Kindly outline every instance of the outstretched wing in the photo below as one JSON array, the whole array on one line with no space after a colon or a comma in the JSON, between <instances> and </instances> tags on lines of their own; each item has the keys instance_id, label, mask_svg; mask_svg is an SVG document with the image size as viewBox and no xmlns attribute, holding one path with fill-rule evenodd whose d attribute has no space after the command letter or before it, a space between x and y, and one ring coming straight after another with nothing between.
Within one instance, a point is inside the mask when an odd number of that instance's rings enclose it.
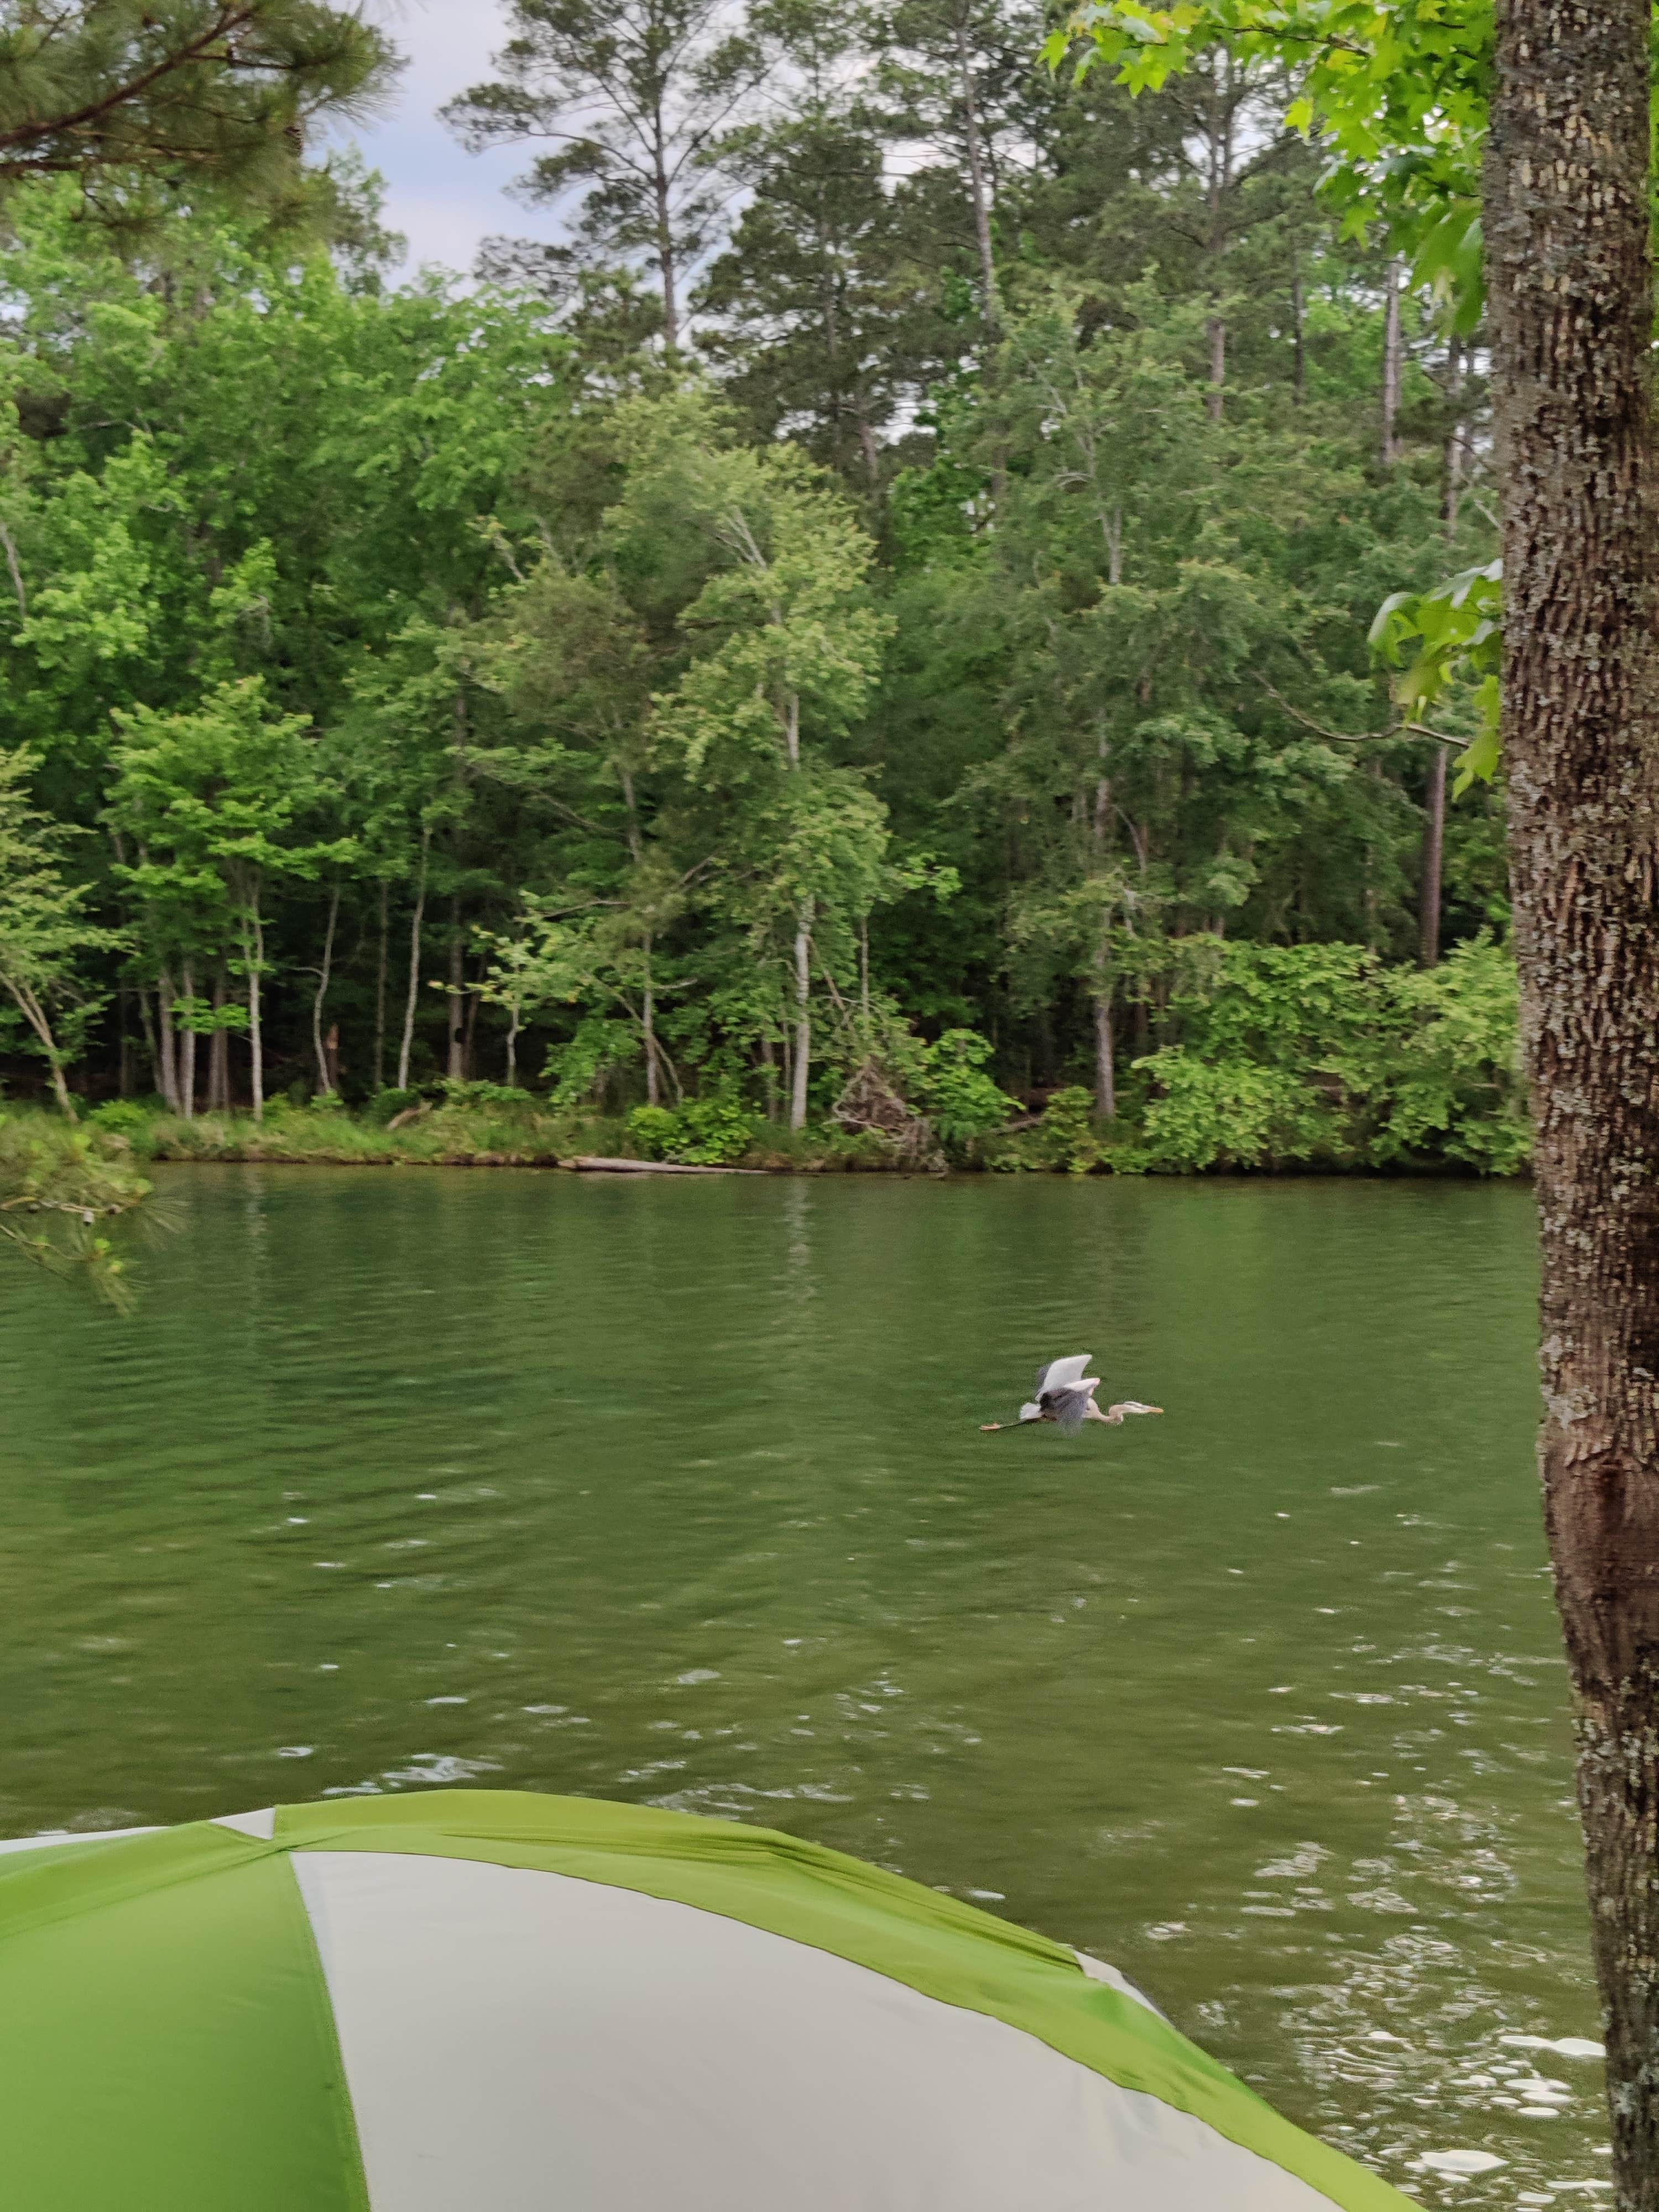
<instances>
[{"instance_id":1,"label":"outstretched wing","mask_svg":"<svg viewBox=\"0 0 1659 2212\"><path fill-rule=\"evenodd\" d=\"M1086 1387L1048 1391L1045 1395L1048 1409L1051 1412L1062 1434L1072 1437L1079 1434L1087 1418L1090 1403L1097 1383L1091 1381Z\"/></svg>"},{"instance_id":2,"label":"outstretched wing","mask_svg":"<svg viewBox=\"0 0 1659 2212\"><path fill-rule=\"evenodd\" d=\"M1040 1403L1046 1393L1054 1394L1077 1387L1082 1382L1092 1356L1090 1352L1054 1360L1038 1370L1035 1395Z\"/></svg>"}]
</instances>

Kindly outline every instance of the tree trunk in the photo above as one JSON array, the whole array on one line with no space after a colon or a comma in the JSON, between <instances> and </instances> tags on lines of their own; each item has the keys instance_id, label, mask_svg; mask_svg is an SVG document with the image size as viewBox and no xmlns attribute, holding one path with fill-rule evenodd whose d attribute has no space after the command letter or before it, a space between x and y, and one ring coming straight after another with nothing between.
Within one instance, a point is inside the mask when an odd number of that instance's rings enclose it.
<instances>
[{"instance_id":1,"label":"tree trunk","mask_svg":"<svg viewBox=\"0 0 1659 2212\"><path fill-rule=\"evenodd\" d=\"M153 1089L160 1093L162 1088L159 1046L150 1012L149 991L140 985L136 992L139 1009L140 1024L147 1054L150 1061Z\"/></svg>"},{"instance_id":2,"label":"tree trunk","mask_svg":"<svg viewBox=\"0 0 1659 2212\"><path fill-rule=\"evenodd\" d=\"M1541 1231L1544 1420L1539 1446L1547 1521L1575 1698L1579 1804L1587 1846L1592 1941L1605 2015L1614 2187L1620 2212L1656 2212L1659 2200L1659 1464L1655 1376L1659 1374L1659 1100L1653 1057L1659 1023L1659 823L1655 787L1659 744L1650 391L1650 12L1645 0L1510 0L1500 8L1485 197L1505 592L1504 752L1509 780L1512 893L1522 994L1522 1032L1536 1122L1535 1182Z\"/></svg>"},{"instance_id":3,"label":"tree trunk","mask_svg":"<svg viewBox=\"0 0 1659 2212\"><path fill-rule=\"evenodd\" d=\"M211 1114L229 1111L228 1033L222 1023L227 995L223 967L222 963L216 969L212 989L213 1029L210 1038L207 1110Z\"/></svg>"},{"instance_id":4,"label":"tree trunk","mask_svg":"<svg viewBox=\"0 0 1659 2212\"><path fill-rule=\"evenodd\" d=\"M447 1075L452 1082L464 1079L465 1067L462 1027L463 1015L464 951L461 935L458 897L452 896L449 904L449 928L447 992Z\"/></svg>"},{"instance_id":5,"label":"tree trunk","mask_svg":"<svg viewBox=\"0 0 1659 2212\"><path fill-rule=\"evenodd\" d=\"M0 972L0 983L12 998L35 1036L48 1065L54 1095L61 1112L70 1122L78 1120L65 1077L63 1061L46 1006L32 988L15 973Z\"/></svg>"},{"instance_id":6,"label":"tree trunk","mask_svg":"<svg viewBox=\"0 0 1659 2212\"><path fill-rule=\"evenodd\" d=\"M520 1030L520 1008L516 1000L509 1006L509 1021L506 1042L506 1081L508 1087L516 1086L516 1046Z\"/></svg>"},{"instance_id":7,"label":"tree trunk","mask_svg":"<svg viewBox=\"0 0 1659 2212\"><path fill-rule=\"evenodd\" d=\"M1106 973L1105 949L1103 945L1098 964L1101 978L1094 995L1093 1007L1095 1039L1097 1117L1104 1123L1115 1121L1116 1113L1115 1047L1112 1024L1112 994L1109 979Z\"/></svg>"},{"instance_id":8,"label":"tree trunk","mask_svg":"<svg viewBox=\"0 0 1659 2212\"><path fill-rule=\"evenodd\" d=\"M1382 422L1380 459L1384 469L1395 465L1401 457L1398 422L1403 379L1403 341L1401 320L1401 299L1404 279L1403 264L1397 258L1390 261L1387 273L1381 409Z\"/></svg>"},{"instance_id":9,"label":"tree trunk","mask_svg":"<svg viewBox=\"0 0 1659 2212\"><path fill-rule=\"evenodd\" d=\"M378 1093L385 1088L385 1059L389 945L389 885L384 878L380 884L378 915L379 927L373 1060L374 1092Z\"/></svg>"},{"instance_id":10,"label":"tree trunk","mask_svg":"<svg viewBox=\"0 0 1659 2212\"><path fill-rule=\"evenodd\" d=\"M261 979L264 963L264 926L260 906L260 878L256 872L248 910L245 945L247 953L247 972L252 1113L256 1123L263 1121L264 1104Z\"/></svg>"},{"instance_id":11,"label":"tree trunk","mask_svg":"<svg viewBox=\"0 0 1659 2212\"><path fill-rule=\"evenodd\" d=\"M1444 445L1442 520L1447 539L1455 540L1458 525L1464 464L1464 441L1461 403L1463 386L1464 351L1462 341L1454 335L1449 342L1447 366L1448 393L1455 409Z\"/></svg>"},{"instance_id":12,"label":"tree trunk","mask_svg":"<svg viewBox=\"0 0 1659 2212\"><path fill-rule=\"evenodd\" d=\"M185 1119L194 1119L196 1103L196 1067L198 1041L194 1025L195 1012L192 1004L189 1019L182 1030L178 1040L178 1083L180 1111ZM193 1002L195 996L194 963L188 960L181 963L182 998Z\"/></svg>"},{"instance_id":13,"label":"tree trunk","mask_svg":"<svg viewBox=\"0 0 1659 2212\"><path fill-rule=\"evenodd\" d=\"M670 188L663 137L663 120L659 112L653 118L655 127L654 167L655 229L665 321L665 346L671 357L678 350L679 328L675 245L673 241Z\"/></svg>"},{"instance_id":14,"label":"tree trunk","mask_svg":"<svg viewBox=\"0 0 1659 2212\"><path fill-rule=\"evenodd\" d=\"M1301 273L1299 267L1293 272L1291 295L1293 349L1293 403L1299 407L1304 403L1306 392L1305 308Z\"/></svg>"},{"instance_id":15,"label":"tree trunk","mask_svg":"<svg viewBox=\"0 0 1659 2212\"><path fill-rule=\"evenodd\" d=\"M1432 746L1429 769L1419 888L1419 964L1425 970L1435 968L1439 963L1447 767L1447 748L1437 744Z\"/></svg>"},{"instance_id":16,"label":"tree trunk","mask_svg":"<svg viewBox=\"0 0 1659 2212\"><path fill-rule=\"evenodd\" d=\"M1103 920L1095 957L1096 979L1092 996L1095 1042L1097 1117L1104 1123L1116 1119L1115 1048L1112 1023L1111 930L1109 919ZM1103 872L1107 864L1111 820L1111 787L1108 771L1110 756L1109 733L1103 725L1097 731L1098 773L1093 799L1091 830L1097 870Z\"/></svg>"},{"instance_id":17,"label":"tree trunk","mask_svg":"<svg viewBox=\"0 0 1659 2212\"><path fill-rule=\"evenodd\" d=\"M176 1034L173 1019L173 1006L175 993L171 970L163 965L159 973L157 985L157 1009L159 1036L157 1062L158 1083L167 1111L177 1115L180 1110L177 1072Z\"/></svg>"},{"instance_id":18,"label":"tree trunk","mask_svg":"<svg viewBox=\"0 0 1659 2212\"><path fill-rule=\"evenodd\" d=\"M422 830L416 900L410 929L408 983L397 1074L397 1089L407 1090L420 975L422 932L424 910L430 839L430 830Z\"/></svg>"},{"instance_id":19,"label":"tree trunk","mask_svg":"<svg viewBox=\"0 0 1659 2212\"><path fill-rule=\"evenodd\" d=\"M1214 314L1206 324L1210 350L1206 413L1212 423L1221 424L1224 416L1224 393L1226 370L1227 326L1224 316Z\"/></svg>"},{"instance_id":20,"label":"tree trunk","mask_svg":"<svg viewBox=\"0 0 1659 2212\"><path fill-rule=\"evenodd\" d=\"M811 1042L811 1030L809 998L811 936L813 916L813 901L806 900L799 911L794 944L794 981L797 1013L793 1058L790 1127L796 1132L805 1126Z\"/></svg>"},{"instance_id":21,"label":"tree trunk","mask_svg":"<svg viewBox=\"0 0 1659 2212\"><path fill-rule=\"evenodd\" d=\"M994 332L1001 323L991 222L991 187L981 129L971 54L968 41L965 9L958 8L953 25L975 240L981 267L986 324Z\"/></svg>"},{"instance_id":22,"label":"tree trunk","mask_svg":"<svg viewBox=\"0 0 1659 2212\"><path fill-rule=\"evenodd\" d=\"M321 1096L331 1096L334 1085L323 1032L322 1018L331 980L332 957L340 900L340 889L337 882L331 889L324 947L312 1009L312 1032Z\"/></svg>"},{"instance_id":23,"label":"tree trunk","mask_svg":"<svg viewBox=\"0 0 1659 2212\"><path fill-rule=\"evenodd\" d=\"M643 945L644 975L642 995L642 1025L646 1065L647 1103L654 1106L660 1102L654 1018L654 993L652 966L652 939L647 932Z\"/></svg>"}]
</instances>

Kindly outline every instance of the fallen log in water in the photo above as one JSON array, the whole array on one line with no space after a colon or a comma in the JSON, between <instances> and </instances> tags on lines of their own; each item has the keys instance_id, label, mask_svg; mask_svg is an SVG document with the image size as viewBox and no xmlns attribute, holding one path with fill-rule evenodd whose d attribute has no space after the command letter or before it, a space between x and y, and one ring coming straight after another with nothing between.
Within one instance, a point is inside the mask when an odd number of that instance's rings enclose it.
<instances>
[{"instance_id":1,"label":"fallen log in water","mask_svg":"<svg viewBox=\"0 0 1659 2212\"><path fill-rule=\"evenodd\" d=\"M765 1171L720 1165L646 1161L627 1158L585 1156L574 1158L568 1164L576 1171L680 1175L757 1175Z\"/></svg>"}]
</instances>

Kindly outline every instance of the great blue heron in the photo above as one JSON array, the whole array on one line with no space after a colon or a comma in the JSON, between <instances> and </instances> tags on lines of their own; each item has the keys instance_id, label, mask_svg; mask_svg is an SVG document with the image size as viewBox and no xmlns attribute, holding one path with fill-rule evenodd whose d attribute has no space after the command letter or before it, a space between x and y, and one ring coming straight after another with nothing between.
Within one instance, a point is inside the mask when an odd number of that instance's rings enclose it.
<instances>
[{"instance_id":1,"label":"great blue heron","mask_svg":"<svg viewBox=\"0 0 1659 2212\"><path fill-rule=\"evenodd\" d=\"M1038 1370L1034 1400L1021 1407L1017 1422L981 1424L982 1433L1040 1422L1054 1422L1065 1435L1076 1436L1087 1420L1117 1425L1128 1415L1161 1414L1163 1408L1131 1399L1116 1402L1103 1412L1095 1402L1094 1394L1100 1386L1100 1378L1085 1374L1092 1355L1085 1353L1054 1360Z\"/></svg>"}]
</instances>

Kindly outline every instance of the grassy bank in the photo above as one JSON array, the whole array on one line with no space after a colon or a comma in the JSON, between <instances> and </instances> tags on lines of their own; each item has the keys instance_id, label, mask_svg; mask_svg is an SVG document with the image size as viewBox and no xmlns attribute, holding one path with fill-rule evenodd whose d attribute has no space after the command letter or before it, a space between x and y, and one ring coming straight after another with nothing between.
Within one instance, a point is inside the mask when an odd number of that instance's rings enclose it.
<instances>
[{"instance_id":1,"label":"grassy bank","mask_svg":"<svg viewBox=\"0 0 1659 2212\"><path fill-rule=\"evenodd\" d=\"M259 1121L248 1114L200 1115L188 1120L132 1102L116 1102L92 1110L86 1124L93 1140L158 1162L252 1162L370 1166L569 1166L576 1158L592 1156L742 1167L781 1172L883 1171L903 1164L891 1148L878 1138L853 1135L830 1126L794 1133L763 1122L721 1131L699 1143L694 1132L654 1130L645 1116L606 1119L557 1114L532 1097L454 1101L438 1097L396 1113L353 1112L329 1101L298 1105L276 1100ZM55 1117L30 1115L45 1124Z\"/></svg>"}]
</instances>

